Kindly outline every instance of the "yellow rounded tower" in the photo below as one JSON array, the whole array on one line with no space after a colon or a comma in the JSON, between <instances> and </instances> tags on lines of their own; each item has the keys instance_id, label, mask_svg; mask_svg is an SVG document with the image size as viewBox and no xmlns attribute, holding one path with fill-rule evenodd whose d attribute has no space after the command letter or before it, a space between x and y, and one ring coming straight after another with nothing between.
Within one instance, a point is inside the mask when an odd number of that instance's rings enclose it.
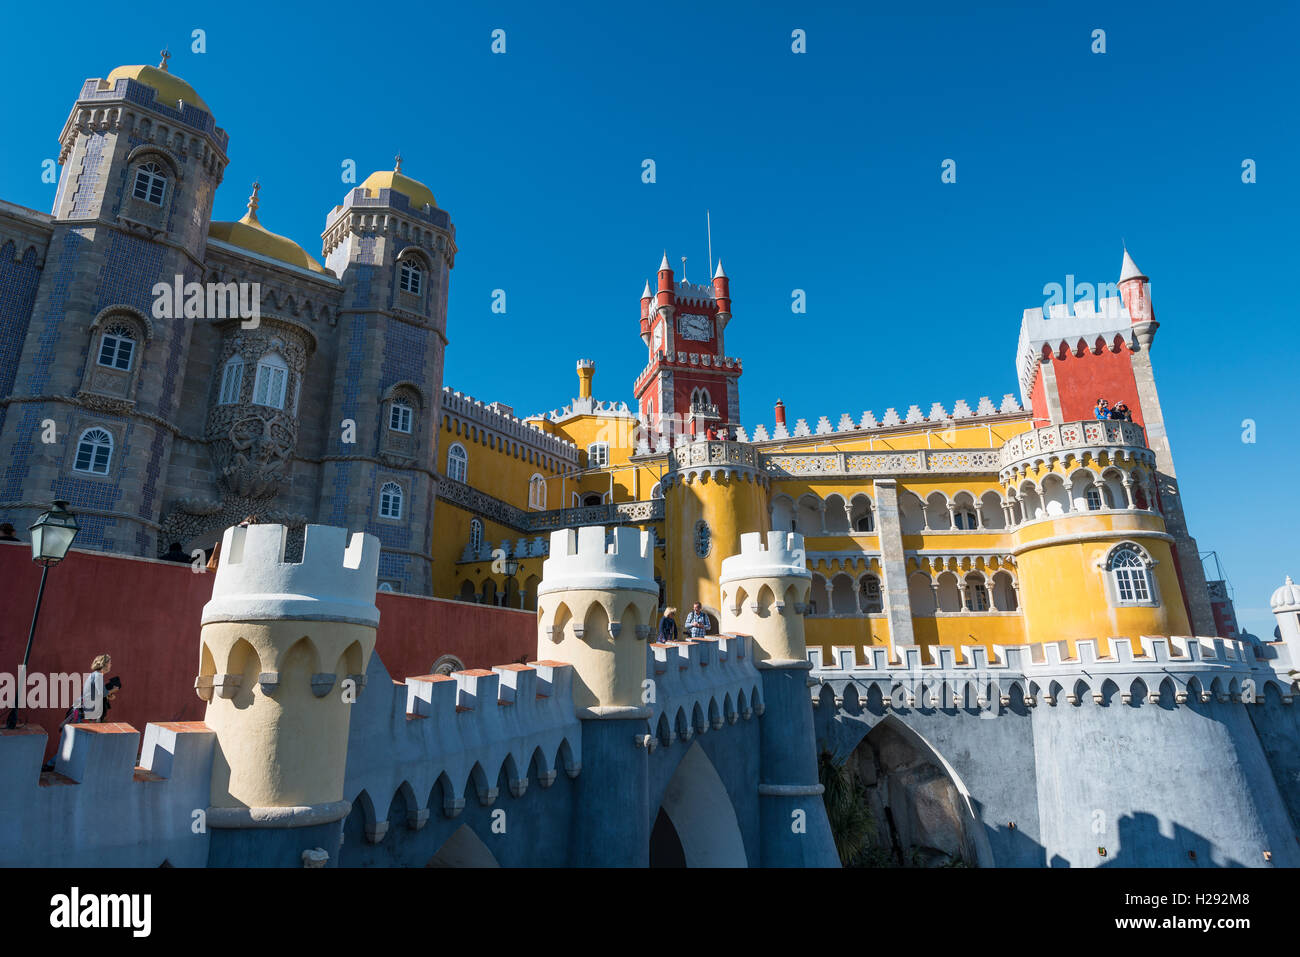
<instances>
[{"instance_id":1,"label":"yellow rounded tower","mask_svg":"<svg viewBox=\"0 0 1300 957\"><path fill-rule=\"evenodd\" d=\"M1113 636L1186 635L1191 629L1172 537L1167 531L1157 498L1154 455L1146 446L1140 425L1114 421L1051 426L1017 436L1004 447L1000 476L1016 526L1011 539L1017 564L1026 634L1039 640L1105 638ZM1056 436L1054 430L1075 430L1081 434Z\"/></svg>"},{"instance_id":2,"label":"yellow rounded tower","mask_svg":"<svg viewBox=\"0 0 1300 957\"><path fill-rule=\"evenodd\" d=\"M666 537L665 574L667 585L667 603L679 608L679 625L695 600L721 623L722 609L719 585L724 558L741 552L741 535L769 529L768 478L761 470L756 449L750 444L729 441L703 440L677 446L669 455L669 470L661 482L665 501Z\"/></svg>"}]
</instances>

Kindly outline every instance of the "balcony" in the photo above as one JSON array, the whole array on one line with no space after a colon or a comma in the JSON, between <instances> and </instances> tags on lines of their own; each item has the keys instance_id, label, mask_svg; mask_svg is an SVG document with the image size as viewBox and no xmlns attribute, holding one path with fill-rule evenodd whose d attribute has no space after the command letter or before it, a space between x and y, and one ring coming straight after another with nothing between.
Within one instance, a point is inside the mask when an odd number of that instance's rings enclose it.
<instances>
[{"instance_id":1,"label":"balcony","mask_svg":"<svg viewBox=\"0 0 1300 957\"><path fill-rule=\"evenodd\" d=\"M1118 420L1083 420L1030 430L1008 440L1000 449L1000 468L1005 469L1029 459L1050 459L1068 451L1076 454L1085 450L1099 452L1111 450L1131 454L1135 450L1148 451L1144 428L1136 423ZM1153 456L1137 456L1143 458L1150 457L1154 465Z\"/></svg>"}]
</instances>

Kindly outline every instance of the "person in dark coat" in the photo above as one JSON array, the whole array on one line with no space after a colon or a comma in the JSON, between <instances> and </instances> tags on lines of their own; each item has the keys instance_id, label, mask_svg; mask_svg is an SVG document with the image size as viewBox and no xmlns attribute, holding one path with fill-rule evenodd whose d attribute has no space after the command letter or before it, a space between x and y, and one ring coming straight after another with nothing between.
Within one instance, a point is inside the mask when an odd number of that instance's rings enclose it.
<instances>
[{"instance_id":1,"label":"person in dark coat","mask_svg":"<svg viewBox=\"0 0 1300 957\"><path fill-rule=\"evenodd\" d=\"M658 640L661 643L674 642L678 640L677 635L677 626L675 620L676 609L671 606L665 608L664 613L659 625Z\"/></svg>"}]
</instances>

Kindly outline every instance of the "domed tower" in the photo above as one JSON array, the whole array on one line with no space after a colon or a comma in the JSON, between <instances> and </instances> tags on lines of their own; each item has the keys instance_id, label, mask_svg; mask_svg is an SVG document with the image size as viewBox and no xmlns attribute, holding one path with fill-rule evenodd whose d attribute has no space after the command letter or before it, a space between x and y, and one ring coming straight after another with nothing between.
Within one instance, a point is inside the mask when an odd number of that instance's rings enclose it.
<instances>
[{"instance_id":1,"label":"domed tower","mask_svg":"<svg viewBox=\"0 0 1300 957\"><path fill-rule=\"evenodd\" d=\"M0 460L23 463L22 487L9 490L11 501L41 502L55 492L84 518L80 545L151 556L158 553L156 538L164 502L157 485L171 458L182 384L175 370L185 368L196 316L166 310L172 298L156 292L200 280L214 195L227 163L227 133L216 126L212 110L189 84L169 71L165 52L159 66L125 66L84 82L60 135L60 178L53 205L50 243L14 382L14 393L34 398L10 409L0 436ZM38 433L47 419L55 424L58 442L42 442ZM6 518L23 521L17 510Z\"/></svg>"},{"instance_id":2,"label":"domed tower","mask_svg":"<svg viewBox=\"0 0 1300 957\"><path fill-rule=\"evenodd\" d=\"M403 173L400 155L393 170L372 173L329 214L322 240L327 265L340 279L344 288L338 328L333 391L326 414L333 427L326 448L318 514L331 524L364 529L379 538L383 548L379 575L381 582L396 590L427 594L432 590L430 558L436 479L428 470L445 471L435 448L440 415L449 277L457 250L454 226L428 187Z\"/></svg>"},{"instance_id":3,"label":"domed tower","mask_svg":"<svg viewBox=\"0 0 1300 957\"><path fill-rule=\"evenodd\" d=\"M747 443L714 440L681 444L669 453L667 472L661 482L665 503L666 529L665 577L668 584L667 603L679 609L679 628L693 602L698 600L715 621L721 620L720 581L724 557L740 552L742 534L768 529L771 525L768 507L769 478L761 468L756 448Z\"/></svg>"},{"instance_id":4,"label":"domed tower","mask_svg":"<svg viewBox=\"0 0 1300 957\"><path fill-rule=\"evenodd\" d=\"M374 536L357 533L349 539L345 529L312 525L306 528L301 563L285 563L286 527L257 524L226 529L211 598L203 610L197 694L208 703L204 721L218 736L207 822L213 830L212 863L233 865L264 864L298 866L302 850L320 846L334 854L349 806L342 796L351 706L364 685L366 667L374 647L379 614L374 602L380 548ZM267 834L276 828L286 829L281 836Z\"/></svg>"},{"instance_id":5,"label":"domed tower","mask_svg":"<svg viewBox=\"0 0 1300 957\"><path fill-rule=\"evenodd\" d=\"M1290 576L1286 576L1285 583L1272 594L1270 601L1271 610L1277 620L1277 635L1289 651L1291 667L1300 668L1300 587L1295 584Z\"/></svg>"}]
</instances>

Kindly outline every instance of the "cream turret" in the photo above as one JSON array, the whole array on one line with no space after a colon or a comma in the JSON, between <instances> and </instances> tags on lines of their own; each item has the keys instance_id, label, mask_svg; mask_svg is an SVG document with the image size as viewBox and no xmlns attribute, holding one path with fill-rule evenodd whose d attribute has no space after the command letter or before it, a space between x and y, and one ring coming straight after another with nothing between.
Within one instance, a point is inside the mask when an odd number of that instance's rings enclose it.
<instances>
[{"instance_id":1,"label":"cream turret","mask_svg":"<svg viewBox=\"0 0 1300 957\"><path fill-rule=\"evenodd\" d=\"M613 528L608 537L603 526L558 530L551 534L550 556L543 564L543 579L538 589L538 659L557 659L574 666L573 693L575 708L582 717L634 717L643 710L643 685L646 678L646 642L655 623L658 595L653 568L654 533L631 527Z\"/></svg>"},{"instance_id":2,"label":"cream turret","mask_svg":"<svg viewBox=\"0 0 1300 957\"><path fill-rule=\"evenodd\" d=\"M756 649L755 658L771 667L796 663L806 667L806 658L803 615L811 586L811 574L806 567L803 536L798 533L773 530L766 533L745 533L740 536L741 552L723 559L720 583L722 588L721 631L753 636Z\"/></svg>"},{"instance_id":3,"label":"cream turret","mask_svg":"<svg viewBox=\"0 0 1300 957\"><path fill-rule=\"evenodd\" d=\"M308 826L340 819L348 812L343 790L351 704L361 690L380 615L374 603L380 546L376 536L328 526L307 525L300 563L285 562L286 528L279 525L254 525L226 529L211 597L202 614L200 671L195 690L208 703L205 722L217 734L218 746L213 771L209 823L214 827Z\"/></svg>"}]
</instances>

